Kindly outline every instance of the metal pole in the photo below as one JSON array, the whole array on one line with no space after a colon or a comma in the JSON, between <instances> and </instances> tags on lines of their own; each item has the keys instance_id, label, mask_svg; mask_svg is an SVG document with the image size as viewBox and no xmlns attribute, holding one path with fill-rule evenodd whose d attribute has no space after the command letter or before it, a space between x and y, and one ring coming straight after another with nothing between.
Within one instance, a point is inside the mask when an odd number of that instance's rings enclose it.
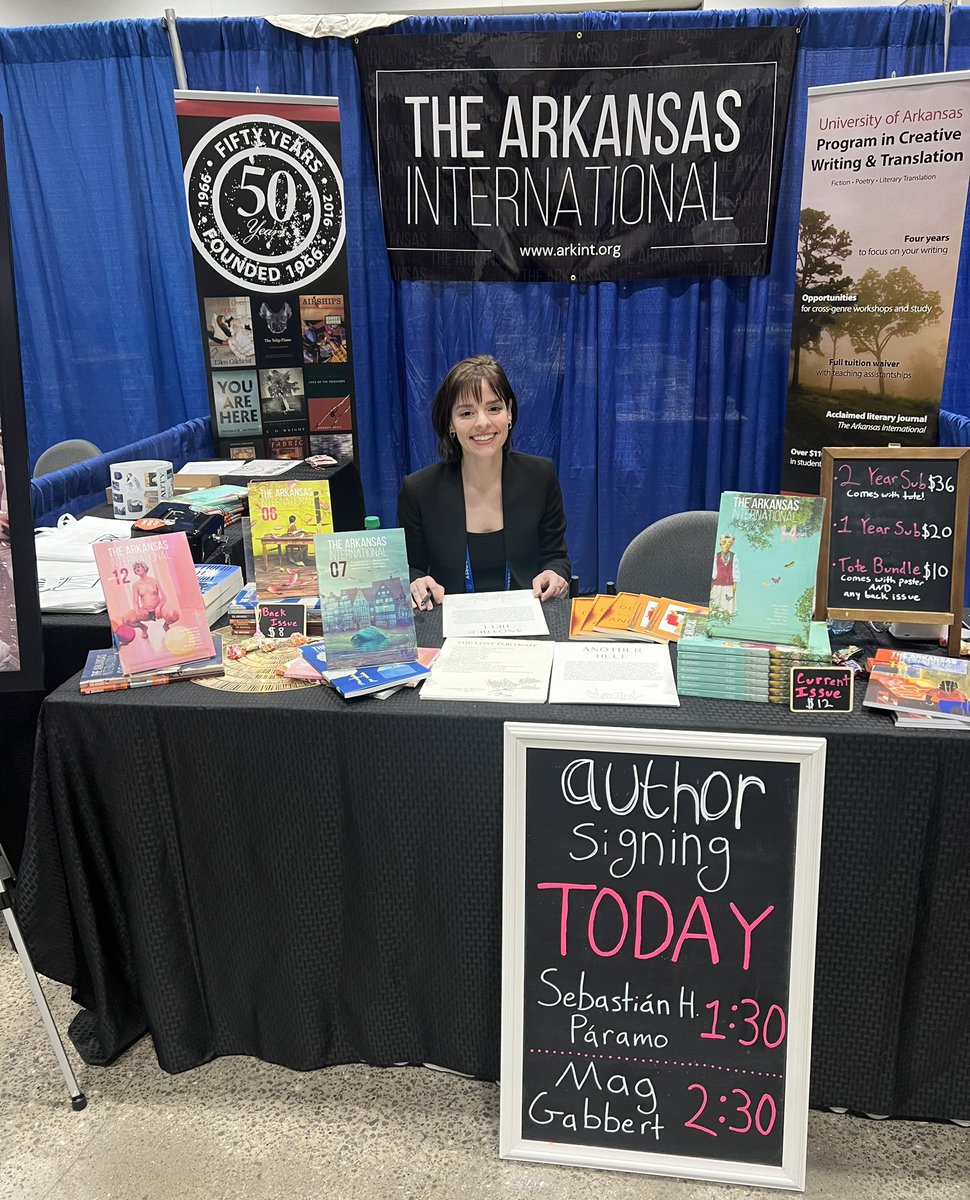
<instances>
[{"instance_id":1,"label":"metal pole","mask_svg":"<svg viewBox=\"0 0 970 1200\"><path fill-rule=\"evenodd\" d=\"M10 886L14 882L13 872L0 845L0 911L7 924L9 934L19 958L28 985L70 1095L72 1108L76 1111L84 1110L88 1101L79 1087L54 1021L12 908Z\"/></svg>"},{"instance_id":2,"label":"metal pole","mask_svg":"<svg viewBox=\"0 0 970 1200\"><path fill-rule=\"evenodd\" d=\"M166 8L162 19L163 27L167 31L176 77L178 90L184 90L188 88L187 76L177 31L177 20L175 10L171 8Z\"/></svg>"}]
</instances>

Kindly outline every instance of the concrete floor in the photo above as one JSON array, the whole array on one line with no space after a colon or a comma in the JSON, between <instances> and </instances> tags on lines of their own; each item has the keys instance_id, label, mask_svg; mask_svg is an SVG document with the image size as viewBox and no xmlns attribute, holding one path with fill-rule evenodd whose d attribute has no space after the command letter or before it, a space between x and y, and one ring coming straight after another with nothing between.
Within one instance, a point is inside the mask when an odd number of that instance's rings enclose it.
<instances>
[{"instance_id":1,"label":"concrete floor","mask_svg":"<svg viewBox=\"0 0 970 1200\"><path fill-rule=\"evenodd\" d=\"M249 1059L225 1059L175 1077L161 1071L146 1037L109 1070L87 1067L68 1049L89 1102L85 1111L74 1113L4 929L0 949L0 1200L414 1200L457 1197L508 1200L544 1195L559 1200L755 1200L764 1190L505 1161L497 1157L498 1087L423 1068L336 1067L304 1075ZM816 1200L906 1200L970 1200L970 1130L947 1125L865 1120L811 1112L806 1196ZM58 1026L65 1031L73 1009L66 987L45 984Z\"/></svg>"}]
</instances>

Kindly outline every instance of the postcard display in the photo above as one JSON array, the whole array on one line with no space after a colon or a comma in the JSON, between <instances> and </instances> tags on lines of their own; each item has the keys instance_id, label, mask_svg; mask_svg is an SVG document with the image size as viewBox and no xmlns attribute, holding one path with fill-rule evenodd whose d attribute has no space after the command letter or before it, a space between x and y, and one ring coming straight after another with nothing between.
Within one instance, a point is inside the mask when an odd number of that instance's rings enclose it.
<instances>
[{"instance_id":1,"label":"postcard display","mask_svg":"<svg viewBox=\"0 0 970 1200\"><path fill-rule=\"evenodd\" d=\"M2 121L0 125L0 691L39 690L43 684L41 623L34 549L33 521L29 487L28 454L8 207Z\"/></svg>"},{"instance_id":2,"label":"postcard display","mask_svg":"<svg viewBox=\"0 0 970 1200\"><path fill-rule=\"evenodd\" d=\"M505 1157L796 1189L804 1189L817 891L825 749L824 739L560 725L505 724L505 865L500 1152Z\"/></svg>"},{"instance_id":3,"label":"postcard display","mask_svg":"<svg viewBox=\"0 0 970 1200\"><path fill-rule=\"evenodd\" d=\"M298 459L324 454L338 463L355 457L355 413L338 103L332 98L176 91L176 104L215 444L219 457Z\"/></svg>"}]
</instances>

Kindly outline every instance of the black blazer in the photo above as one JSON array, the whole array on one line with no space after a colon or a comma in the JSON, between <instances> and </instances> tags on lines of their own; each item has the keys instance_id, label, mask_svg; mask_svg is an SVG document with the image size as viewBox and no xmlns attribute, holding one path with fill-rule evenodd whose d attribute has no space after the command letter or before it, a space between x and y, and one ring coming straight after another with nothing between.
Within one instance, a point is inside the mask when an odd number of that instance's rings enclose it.
<instances>
[{"instance_id":1,"label":"black blazer","mask_svg":"<svg viewBox=\"0 0 970 1200\"><path fill-rule=\"evenodd\" d=\"M565 540L566 523L561 492L554 465L550 459L509 451L503 458L502 485L505 543L513 588L531 588L534 577L548 568L568 581L571 571ZM398 523L405 530L411 579L430 574L449 593L464 592L467 542L464 496L461 475L461 460L450 463L441 462L405 477L398 499Z\"/></svg>"}]
</instances>

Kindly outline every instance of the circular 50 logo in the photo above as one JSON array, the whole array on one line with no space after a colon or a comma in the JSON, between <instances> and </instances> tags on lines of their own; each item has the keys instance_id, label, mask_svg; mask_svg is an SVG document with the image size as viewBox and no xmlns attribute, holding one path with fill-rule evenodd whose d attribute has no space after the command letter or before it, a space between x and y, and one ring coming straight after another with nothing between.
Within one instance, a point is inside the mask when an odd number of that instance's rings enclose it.
<instances>
[{"instance_id":1,"label":"circular 50 logo","mask_svg":"<svg viewBox=\"0 0 970 1200\"><path fill-rule=\"evenodd\" d=\"M285 292L315 281L325 274L343 245L345 234L343 188L340 171L326 148L304 128L279 117L261 114L235 117L216 125L194 148L185 167L184 176L192 240L200 254L219 275L250 290Z\"/></svg>"}]
</instances>

